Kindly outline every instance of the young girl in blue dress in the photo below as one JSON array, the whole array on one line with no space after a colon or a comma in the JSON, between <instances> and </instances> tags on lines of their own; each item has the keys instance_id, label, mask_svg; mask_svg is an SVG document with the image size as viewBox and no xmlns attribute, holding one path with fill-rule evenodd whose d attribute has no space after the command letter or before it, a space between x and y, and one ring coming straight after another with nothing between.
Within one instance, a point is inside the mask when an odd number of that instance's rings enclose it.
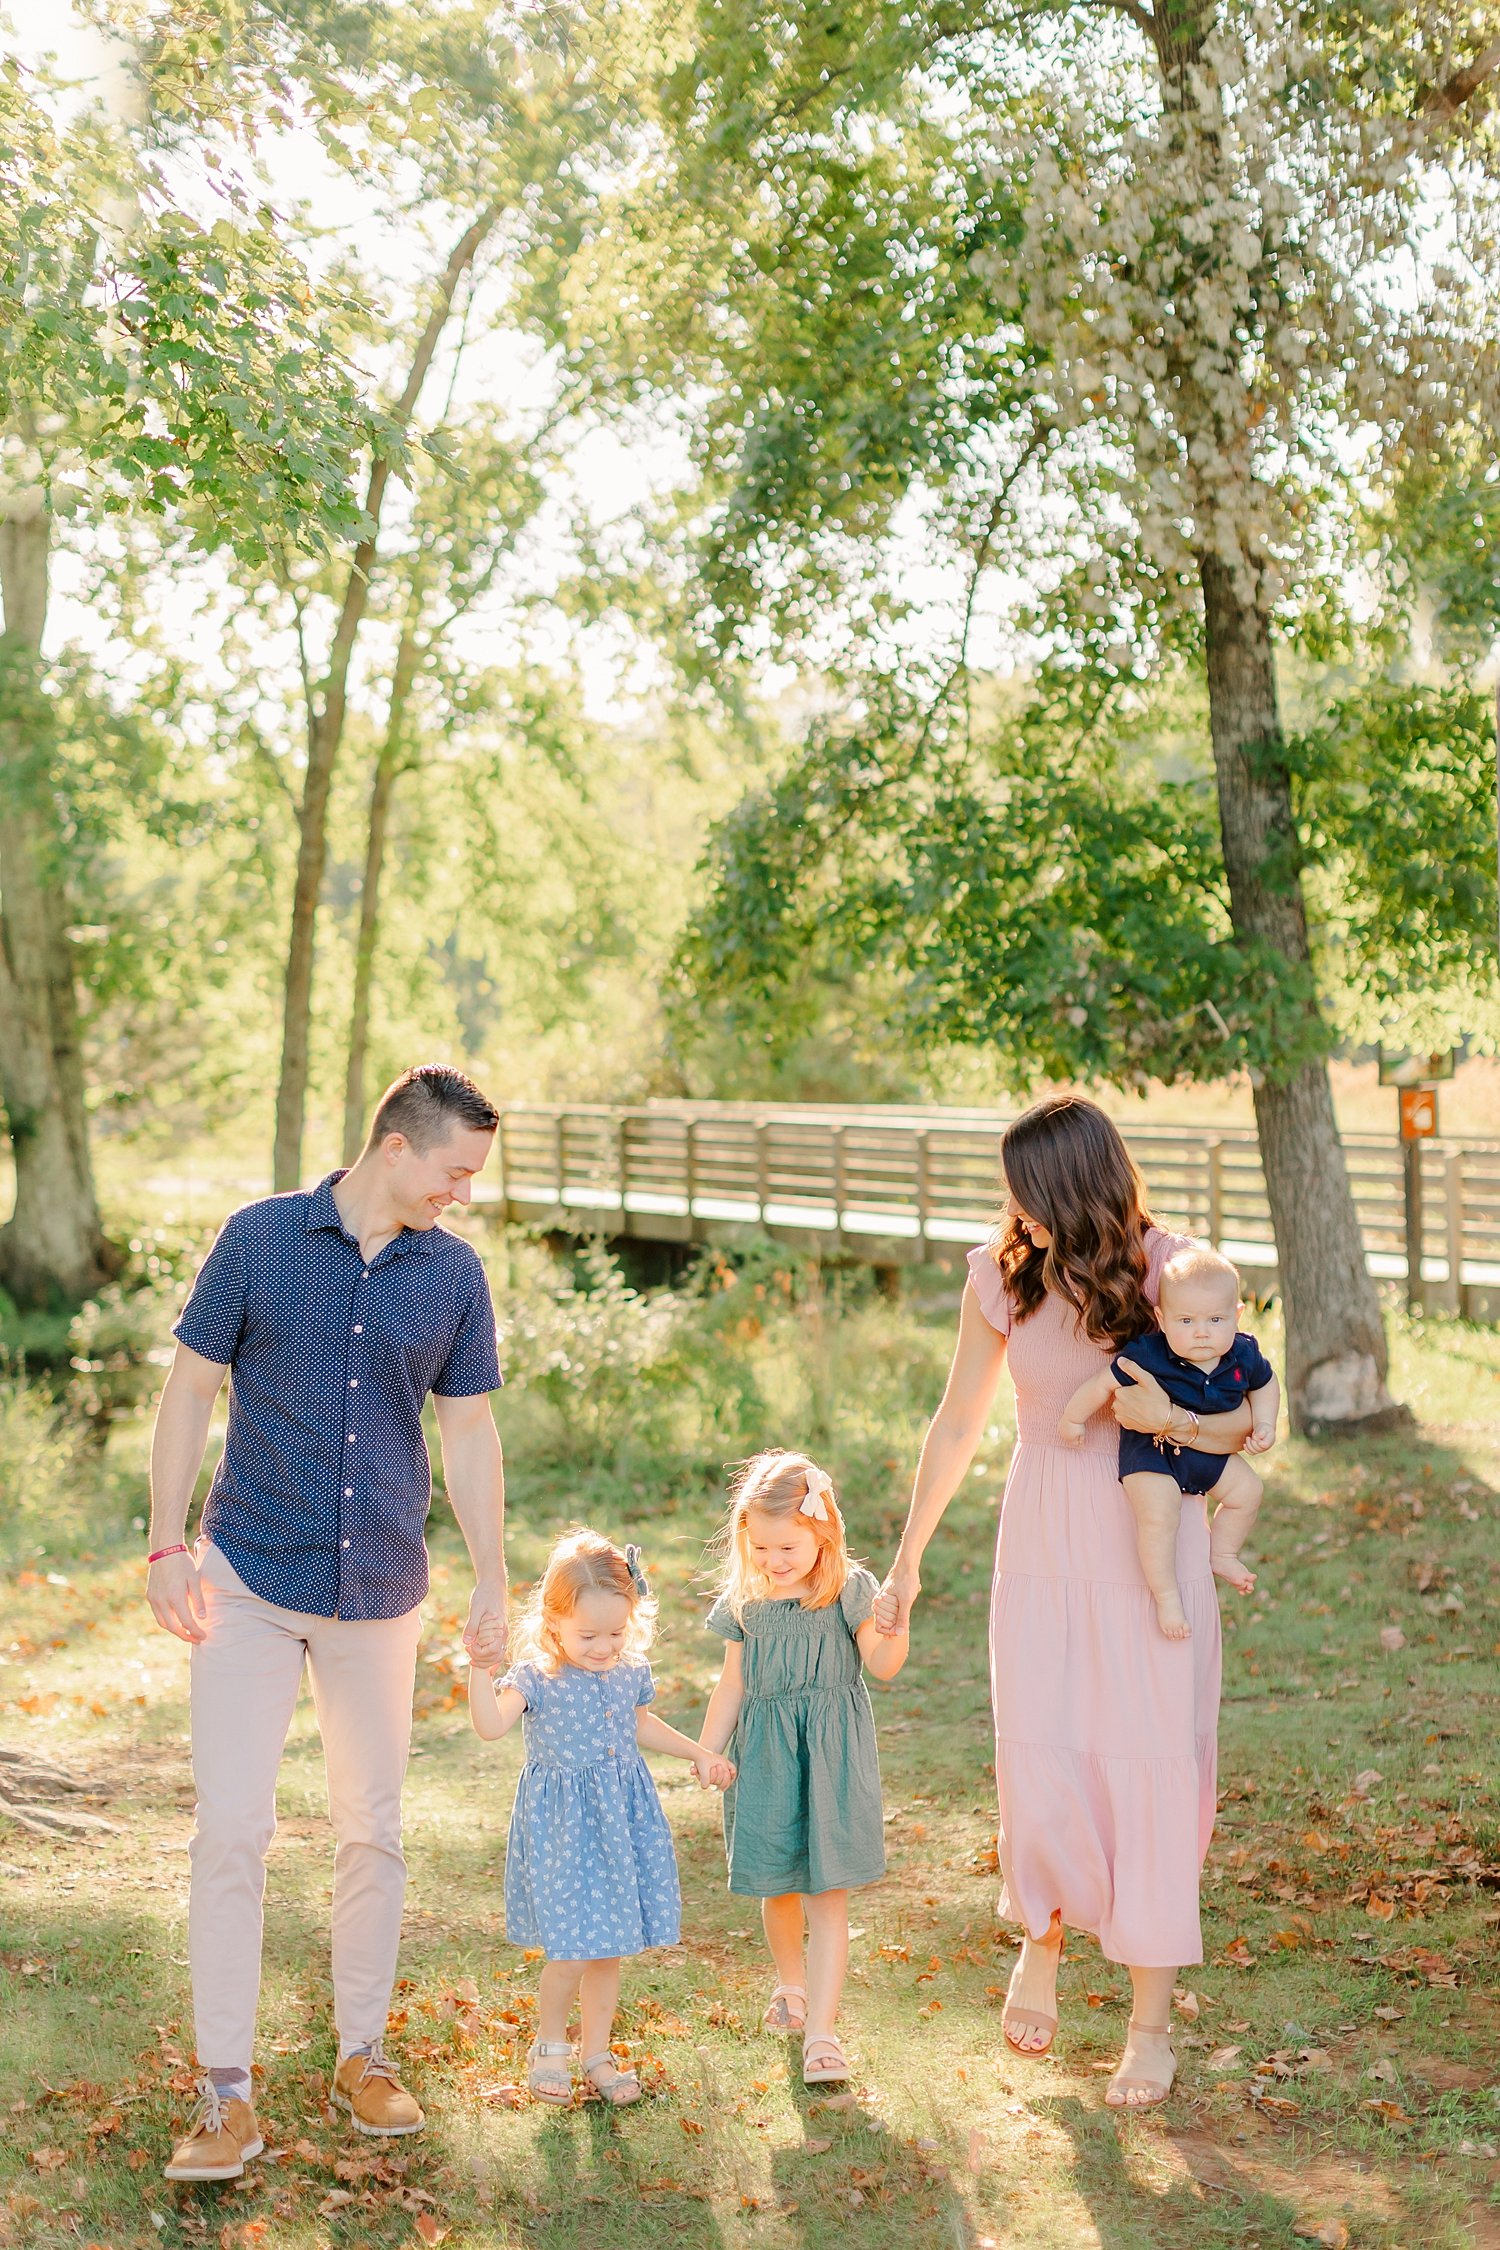
<instances>
[{"instance_id":1,"label":"young girl in blue dress","mask_svg":"<svg viewBox=\"0 0 1500 2250\"><path fill-rule=\"evenodd\" d=\"M843 1522L830 1478L807 1455L775 1449L758 1455L740 1470L723 1538L724 1562L720 1593L705 1623L725 1641L724 1663L701 1733L705 1752L723 1752L733 1742L738 1777L724 1799L730 1892L757 1898L778 1979L763 2018L764 2029L803 2036L803 2081L813 2085L846 2079L850 2064L834 2029L847 1965L849 1890L884 1874L883 1818L873 1713L862 1669L889 1680L906 1660L908 1634L880 1635L872 1616L878 1582L848 1556Z\"/></svg>"},{"instance_id":2,"label":"young girl in blue dress","mask_svg":"<svg viewBox=\"0 0 1500 2250\"><path fill-rule=\"evenodd\" d=\"M566 2104L573 2096L568 2025L575 1997L579 2002L582 2068L593 2089L613 2107L635 2102L642 2091L636 2072L619 2069L609 2051L623 1956L678 1942L680 1905L673 1841L642 1752L648 1749L692 1761L703 1786L725 1786L734 1767L647 1710L656 1693L646 1658L656 1610L634 1546L623 1551L593 1531L575 1530L558 1541L517 1629L516 1661L497 1687L478 1663L470 1671L469 1708L480 1737L498 1740L523 1719L526 1754L510 1821L505 1880L506 1931L511 1943L545 1950L538 2005L538 2034L528 2056L528 2084L539 2100Z\"/></svg>"}]
</instances>

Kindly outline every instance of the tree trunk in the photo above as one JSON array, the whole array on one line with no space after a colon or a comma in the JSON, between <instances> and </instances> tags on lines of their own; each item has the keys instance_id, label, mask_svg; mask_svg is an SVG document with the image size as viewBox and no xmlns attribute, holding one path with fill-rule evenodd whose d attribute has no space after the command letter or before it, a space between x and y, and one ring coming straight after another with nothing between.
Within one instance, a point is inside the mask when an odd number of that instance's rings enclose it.
<instances>
[{"instance_id":1,"label":"tree trunk","mask_svg":"<svg viewBox=\"0 0 1500 2250\"><path fill-rule=\"evenodd\" d=\"M344 1112L343 1162L354 1163L364 1139L366 1094L365 1079L374 958L378 934L380 887L391 800L402 768L405 711L418 655L416 625L420 597L414 592L397 653L385 736L377 759L372 782L353 987Z\"/></svg>"},{"instance_id":2,"label":"tree trunk","mask_svg":"<svg viewBox=\"0 0 1500 2250\"><path fill-rule=\"evenodd\" d=\"M1293 1427L1302 1431L1337 1430L1406 1418L1386 1391L1387 1352L1377 1293L1369 1272L1334 1114L1326 1063L1318 1059L1281 1081L1257 1085L1254 1100L1285 1308L1288 1398ZM1295 826L1268 621L1219 556L1204 552L1199 567L1204 600L1210 715L1225 861L1235 932L1264 941L1311 977L1310 949L1296 854Z\"/></svg>"},{"instance_id":3,"label":"tree trunk","mask_svg":"<svg viewBox=\"0 0 1500 2250\"><path fill-rule=\"evenodd\" d=\"M32 727L47 721L33 701L47 611L50 517L42 505L0 523L0 593L4 607L3 652L11 712L0 726L0 1091L8 1123L15 1171L15 1210L0 1234L0 1282L20 1306L33 1307L82 1302L119 1264L102 1231L90 1159L77 999L73 978L63 846L51 797L50 760L39 754Z\"/></svg>"},{"instance_id":4,"label":"tree trunk","mask_svg":"<svg viewBox=\"0 0 1500 2250\"><path fill-rule=\"evenodd\" d=\"M365 499L366 533L352 558L322 690L309 719L307 764L299 813L299 844L286 969L282 1053L277 1097L272 1186L279 1191L299 1186L310 1055L316 920L327 856L327 811L346 716L350 665L367 605L383 503L389 479L389 461L383 454L373 461ZM499 207L490 207L465 232L453 250L438 286L436 301L420 336L402 395L391 412L395 434L403 434L409 424L463 276L498 219Z\"/></svg>"}]
</instances>

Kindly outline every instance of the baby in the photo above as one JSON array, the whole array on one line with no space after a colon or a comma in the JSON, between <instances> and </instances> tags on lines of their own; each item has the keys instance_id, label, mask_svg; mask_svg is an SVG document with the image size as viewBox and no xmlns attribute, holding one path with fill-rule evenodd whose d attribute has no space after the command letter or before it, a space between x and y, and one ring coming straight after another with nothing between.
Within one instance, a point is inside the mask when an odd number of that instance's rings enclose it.
<instances>
[{"instance_id":1,"label":"baby","mask_svg":"<svg viewBox=\"0 0 1500 2250\"><path fill-rule=\"evenodd\" d=\"M1175 1406L1188 1410L1196 1437L1199 1415L1229 1412L1248 1396L1253 1424L1244 1452L1264 1453L1274 1445L1280 1393L1276 1376L1253 1337L1236 1330L1242 1305L1234 1265L1207 1247L1193 1245L1169 1258L1161 1277L1156 1330L1136 1339L1103 1371L1073 1393L1059 1424L1059 1441L1069 1446L1082 1444L1086 1420L1108 1406L1118 1390L1133 1384L1132 1365L1155 1378ZM1217 1502L1210 1533L1210 1567L1239 1591L1248 1594L1255 1580L1238 1558L1262 1502L1262 1481L1241 1457L1179 1447L1151 1434L1120 1430L1119 1474L1136 1519L1139 1557L1165 1636L1185 1640L1191 1632L1176 1577L1177 1536L1183 1496L1211 1494Z\"/></svg>"}]
</instances>

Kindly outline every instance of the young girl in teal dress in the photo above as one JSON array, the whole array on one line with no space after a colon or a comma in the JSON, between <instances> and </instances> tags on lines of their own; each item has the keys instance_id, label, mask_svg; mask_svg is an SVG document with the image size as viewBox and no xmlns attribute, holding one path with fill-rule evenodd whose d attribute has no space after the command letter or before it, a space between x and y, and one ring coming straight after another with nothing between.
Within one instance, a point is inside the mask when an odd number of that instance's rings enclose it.
<instances>
[{"instance_id":1,"label":"young girl in teal dress","mask_svg":"<svg viewBox=\"0 0 1500 2250\"><path fill-rule=\"evenodd\" d=\"M498 1687L481 1663L470 1668L469 1711L477 1734L497 1740L523 1719L526 1754L511 1817L505 1872L506 1933L511 1943L545 1950L538 1995L538 2035L528 2057L528 2085L539 2100L567 2104L573 2096L568 2025L575 1998L580 2010L582 2069L592 2089L613 2107L635 2102L642 2092L636 2072L619 2069L610 2050L623 1956L678 1942L680 1905L672 1838L642 1751L690 1759L704 1787L729 1782L734 1769L649 1711L655 1690L646 1656L656 1612L635 1547L621 1550L596 1532L578 1529L558 1541L518 1627L515 1662Z\"/></svg>"},{"instance_id":2,"label":"young girl in teal dress","mask_svg":"<svg viewBox=\"0 0 1500 2250\"><path fill-rule=\"evenodd\" d=\"M738 1778L724 1799L730 1892L761 1899L763 1925L778 1977L762 2022L767 2030L803 2035L803 2080L810 2085L845 2079L850 2065L834 2028L848 1961L848 1892L884 1874L883 1818L873 1713L861 1668L889 1680L906 1661L908 1635L880 1636L872 1618L878 1581L849 1558L839 1506L829 1476L804 1454L775 1449L756 1456L739 1471L723 1536L723 1579L706 1627L725 1639L724 1663L701 1733L702 1748L715 1756L732 1749Z\"/></svg>"}]
</instances>

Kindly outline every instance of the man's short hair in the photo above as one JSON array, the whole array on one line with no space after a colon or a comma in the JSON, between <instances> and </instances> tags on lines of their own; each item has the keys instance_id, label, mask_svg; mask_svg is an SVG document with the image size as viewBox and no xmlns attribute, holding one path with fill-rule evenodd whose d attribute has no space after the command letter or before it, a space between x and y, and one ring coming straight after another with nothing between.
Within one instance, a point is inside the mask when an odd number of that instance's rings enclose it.
<instances>
[{"instance_id":1,"label":"man's short hair","mask_svg":"<svg viewBox=\"0 0 1500 2250\"><path fill-rule=\"evenodd\" d=\"M499 1123L498 1109L463 1072L438 1064L419 1065L401 1074L380 1097L370 1129L369 1145L378 1146L389 1134L401 1134L418 1153L424 1154L457 1127L493 1133Z\"/></svg>"}]
</instances>

